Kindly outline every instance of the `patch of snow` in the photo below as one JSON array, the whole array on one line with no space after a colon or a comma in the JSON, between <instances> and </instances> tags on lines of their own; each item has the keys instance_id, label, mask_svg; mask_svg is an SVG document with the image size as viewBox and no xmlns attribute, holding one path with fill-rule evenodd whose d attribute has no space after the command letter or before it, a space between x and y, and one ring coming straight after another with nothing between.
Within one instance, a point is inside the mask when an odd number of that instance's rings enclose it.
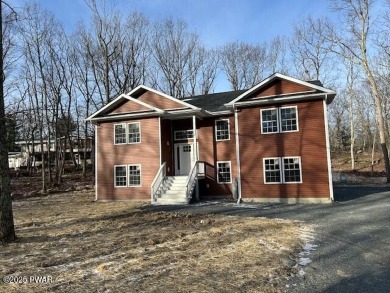
<instances>
[{"instance_id":1,"label":"patch of snow","mask_svg":"<svg viewBox=\"0 0 390 293\"><path fill-rule=\"evenodd\" d=\"M298 261L299 265L304 266L305 266L311 263L313 261L309 258L306 258L300 257L299 262Z\"/></svg>"},{"instance_id":2,"label":"patch of snow","mask_svg":"<svg viewBox=\"0 0 390 293\"><path fill-rule=\"evenodd\" d=\"M301 275L301 277L304 276L306 274L302 268L301 268L298 273L300 277Z\"/></svg>"}]
</instances>

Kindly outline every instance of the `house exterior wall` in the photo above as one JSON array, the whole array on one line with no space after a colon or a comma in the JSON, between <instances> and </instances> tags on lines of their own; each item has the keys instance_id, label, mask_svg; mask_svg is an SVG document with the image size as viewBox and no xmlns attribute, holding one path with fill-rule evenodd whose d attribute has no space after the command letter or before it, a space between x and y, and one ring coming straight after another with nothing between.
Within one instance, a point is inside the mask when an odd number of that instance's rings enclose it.
<instances>
[{"instance_id":1,"label":"house exterior wall","mask_svg":"<svg viewBox=\"0 0 390 293\"><path fill-rule=\"evenodd\" d=\"M206 177L202 191L203 192L199 195L204 198L225 195L232 195L232 183L220 184L217 181L217 161L231 161L231 172L232 182L237 176L237 165L235 153L235 139L234 116L224 116L226 117L204 119L197 122L198 130L199 160L206 162ZM215 132L215 121L220 119L228 119L230 127L230 140L220 141L216 141Z\"/></svg>"},{"instance_id":2,"label":"house exterior wall","mask_svg":"<svg viewBox=\"0 0 390 293\"><path fill-rule=\"evenodd\" d=\"M180 103L169 99L150 91L148 91L139 96L138 100L160 109L172 109L187 108Z\"/></svg>"},{"instance_id":3,"label":"house exterior wall","mask_svg":"<svg viewBox=\"0 0 390 293\"><path fill-rule=\"evenodd\" d=\"M162 159L162 163L165 162L166 164L166 171L167 176L174 176L173 154L173 142L171 134L172 130L172 121L170 120L166 120L162 119L161 122L161 139Z\"/></svg>"},{"instance_id":4,"label":"house exterior wall","mask_svg":"<svg viewBox=\"0 0 390 293\"><path fill-rule=\"evenodd\" d=\"M278 79L263 87L260 92L257 93L255 92L252 97L255 98L259 98L269 96L284 94L291 93L296 93L310 91L311 89L303 85L284 80L282 80Z\"/></svg>"},{"instance_id":5,"label":"house exterior wall","mask_svg":"<svg viewBox=\"0 0 390 293\"><path fill-rule=\"evenodd\" d=\"M150 199L150 186L160 166L159 122L159 118L147 118L128 121L122 121L119 123L140 122L141 130L141 143L114 145L114 122L106 123L101 123L97 128L97 140L99 143L97 150L97 176L96 180L97 184L97 200L114 200L137 199ZM128 165L131 164L141 164L141 187L114 187L114 165Z\"/></svg>"},{"instance_id":6,"label":"house exterior wall","mask_svg":"<svg viewBox=\"0 0 390 293\"><path fill-rule=\"evenodd\" d=\"M309 198L328 199L330 195L327 164L326 141L323 105L322 99L317 101L303 102L291 104L277 105L280 106L293 106L297 105L298 115L299 131L295 132L291 132L267 134L261 134L260 113L261 108L244 108L238 113L240 144L240 150L242 199L261 199L295 198L302 199ZM290 156L301 156L302 183L294 183L264 184L263 158L280 157L287 157ZM271 106L262 108L271 108Z\"/></svg>"},{"instance_id":7,"label":"house exterior wall","mask_svg":"<svg viewBox=\"0 0 390 293\"><path fill-rule=\"evenodd\" d=\"M150 110L150 109L144 106L129 100L122 103L115 108L111 111L111 114L115 114L128 113L142 111L146 111Z\"/></svg>"}]
</instances>

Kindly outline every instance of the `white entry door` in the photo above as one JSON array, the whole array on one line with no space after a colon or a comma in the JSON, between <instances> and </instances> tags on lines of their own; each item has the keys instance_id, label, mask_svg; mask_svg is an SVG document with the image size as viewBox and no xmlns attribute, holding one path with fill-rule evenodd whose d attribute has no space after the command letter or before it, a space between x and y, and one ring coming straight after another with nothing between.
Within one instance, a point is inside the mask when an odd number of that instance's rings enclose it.
<instances>
[{"instance_id":1,"label":"white entry door","mask_svg":"<svg viewBox=\"0 0 390 293\"><path fill-rule=\"evenodd\" d=\"M190 172L192 166L193 158L193 144L185 143L181 143L179 144L175 144L175 175L188 175Z\"/></svg>"}]
</instances>

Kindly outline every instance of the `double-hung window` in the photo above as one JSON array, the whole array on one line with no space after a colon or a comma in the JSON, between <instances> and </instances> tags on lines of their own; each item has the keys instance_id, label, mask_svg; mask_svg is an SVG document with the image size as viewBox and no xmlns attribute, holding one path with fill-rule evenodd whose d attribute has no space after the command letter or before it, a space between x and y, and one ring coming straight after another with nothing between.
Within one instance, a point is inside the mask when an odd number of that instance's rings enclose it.
<instances>
[{"instance_id":1,"label":"double-hung window","mask_svg":"<svg viewBox=\"0 0 390 293\"><path fill-rule=\"evenodd\" d=\"M301 157L279 157L275 158L263 158L264 181L266 184L285 183L302 183L302 178Z\"/></svg>"},{"instance_id":2,"label":"double-hung window","mask_svg":"<svg viewBox=\"0 0 390 293\"><path fill-rule=\"evenodd\" d=\"M221 184L230 183L232 182L231 177L231 162L229 161L220 161L218 162L217 163L217 182Z\"/></svg>"},{"instance_id":3,"label":"double-hung window","mask_svg":"<svg viewBox=\"0 0 390 293\"><path fill-rule=\"evenodd\" d=\"M295 107L284 107L280 108L280 128L282 132L297 131L298 129L297 106L293 106Z\"/></svg>"},{"instance_id":4,"label":"double-hung window","mask_svg":"<svg viewBox=\"0 0 390 293\"><path fill-rule=\"evenodd\" d=\"M141 186L141 165L139 164L131 164L129 165L118 165L114 166L114 186L117 187L137 187Z\"/></svg>"},{"instance_id":5,"label":"double-hung window","mask_svg":"<svg viewBox=\"0 0 390 293\"><path fill-rule=\"evenodd\" d=\"M115 144L126 144L127 140L126 139L126 124L122 123L124 124L115 124L114 126L115 140Z\"/></svg>"},{"instance_id":6,"label":"double-hung window","mask_svg":"<svg viewBox=\"0 0 390 293\"><path fill-rule=\"evenodd\" d=\"M129 123L127 124L128 132L128 143L131 144L136 143L140 143L141 141L140 123L138 122L134 122L136 123Z\"/></svg>"},{"instance_id":7,"label":"double-hung window","mask_svg":"<svg viewBox=\"0 0 390 293\"><path fill-rule=\"evenodd\" d=\"M229 121L228 119L224 119L222 120L216 120L215 123L215 130L216 140L218 141L229 140L230 138L230 130Z\"/></svg>"},{"instance_id":8,"label":"double-hung window","mask_svg":"<svg viewBox=\"0 0 390 293\"><path fill-rule=\"evenodd\" d=\"M274 133L278 132L278 112L276 108L271 108L273 109L262 109L261 112L261 125L262 133Z\"/></svg>"},{"instance_id":9,"label":"double-hung window","mask_svg":"<svg viewBox=\"0 0 390 293\"><path fill-rule=\"evenodd\" d=\"M127 185L127 166L125 165L119 165L121 166L116 166L114 167L114 171L115 187L126 187Z\"/></svg>"},{"instance_id":10,"label":"double-hung window","mask_svg":"<svg viewBox=\"0 0 390 293\"><path fill-rule=\"evenodd\" d=\"M298 115L297 106L287 106L289 107L272 108L266 109L262 109L260 114L261 118L261 133L265 134L283 132L289 132L298 131Z\"/></svg>"},{"instance_id":11,"label":"double-hung window","mask_svg":"<svg viewBox=\"0 0 390 293\"><path fill-rule=\"evenodd\" d=\"M128 123L114 124L114 144L129 144L140 143L141 141L141 135L140 122L131 122L133 123Z\"/></svg>"},{"instance_id":12,"label":"double-hung window","mask_svg":"<svg viewBox=\"0 0 390 293\"><path fill-rule=\"evenodd\" d=\"M135 165L130 165L128 166L129 174L129 186L138 187L136 186L141 186L141 165L137 164L133 164Z\"/></svg>"}]
</instances>

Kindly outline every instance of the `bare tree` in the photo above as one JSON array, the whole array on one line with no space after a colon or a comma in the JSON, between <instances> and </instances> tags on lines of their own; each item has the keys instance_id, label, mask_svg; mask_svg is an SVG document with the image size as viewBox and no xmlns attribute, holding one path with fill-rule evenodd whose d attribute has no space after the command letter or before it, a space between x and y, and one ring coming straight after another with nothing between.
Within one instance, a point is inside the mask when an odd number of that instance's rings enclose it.
<instances>
[{"instance_id":1,"label":"bare tree","mask_svg":"<svg viewBox=\"0 0 390 293\"><path fill-rule=\"evenodd\" d=\"M326 28L330 26L329 21L325 18L315 19L309 16L294 25L294 33L289 45L292 58L298 76L303 79L308 80L320 80L324 83L330 85L334 85L334 81L336 80L335 71L337 64L334 60L332 53L328 48L333 43L323 36L326 32Z\"/></svg>"},{"instance_id":2,"label":"bare tree","mask_svg":"<svg viewBox=\"0 0 390 293\"><path fill-rule=\"evenodd\" d=\"M221 61L223 70L233 90L245 89L253 86L262 80L267 69L267 61L266 63L267 54L266 45L253 45L235 42L224 46L221 50Z\"/></svg>"},{"instance_id":3,"label":"bare tree","mask_svg":"<svg viewBox=\"0 0 390 293\"><path fill-rule=\"evenodd\" d=\"M336 47L333 47L335 52L344 57L350 55L352 55L356 61L364 70L366 78L371 90L375 105L376 122L378 127L380 143L384 159L387 177L387 182L390 183L390 168L389 155L386 136L385 120L384 120L382 100L379 89L377 80L374 75L372 58L374 53L372 47L369 43L372 36L372 26L371 19L373 0L338 0L333 2L334 9L343 14L345 21L345 30L340 33L330 28L327 38L335 43Z\"/></svg>"},{"instance_id":4,"label":"bare tree","mask_svg":"<svg viewBox=\"0 0 390 293\"><path fill-rule=\"evenodd\" d=\"M14 241L16 237L15 232L13 216L11 195L10 182L10 176L8 162L8 146L6 128L6 120L4 100L4 83L5 79L4 72L4 62L3 39L3 1L0 1L0 242L9 242ZM15 13L11 8L11 12ZM8 4L4 4L9 7Z\"/></svg>"}]
</instances>

